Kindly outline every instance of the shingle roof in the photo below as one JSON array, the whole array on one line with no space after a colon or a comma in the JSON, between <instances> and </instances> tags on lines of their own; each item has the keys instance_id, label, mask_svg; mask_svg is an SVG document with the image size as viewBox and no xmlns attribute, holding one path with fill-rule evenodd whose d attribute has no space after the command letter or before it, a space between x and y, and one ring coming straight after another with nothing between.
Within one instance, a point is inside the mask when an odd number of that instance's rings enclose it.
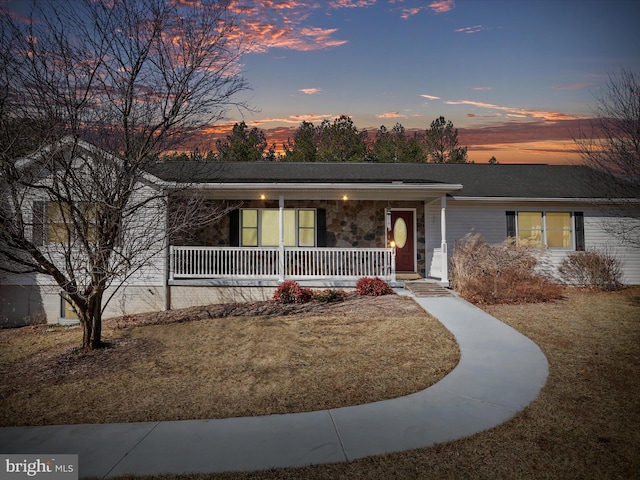
<instances>
[{"instance_id":1,"label":"shingle roof","mask_svg":"<svg viewBox=\"0 0 640 480\"><path fill-rule=\"evenodd\" d=\"M464 189L455 193L455 197L511 197L534 198L608 198L606 176L584 166L561 165L483 164L428 164L406 163L304 163L282 162L232 162L228 163L168 162L154 165L150 170L152 174L166 181L204 183L252 183L259 184L282 183L355 183L388 184L394 182L409 184L462 184ZM637 198L637 193L630 196Z\"/></svg>"}]
</instances>

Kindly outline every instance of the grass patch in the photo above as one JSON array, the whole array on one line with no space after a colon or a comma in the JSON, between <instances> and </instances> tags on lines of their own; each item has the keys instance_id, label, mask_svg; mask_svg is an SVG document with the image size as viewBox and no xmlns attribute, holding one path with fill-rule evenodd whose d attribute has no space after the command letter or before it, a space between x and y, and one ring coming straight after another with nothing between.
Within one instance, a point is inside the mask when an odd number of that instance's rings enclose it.
<instances>
[{"instance_id":1,"label":"grass patch","mask_svg":"<svg viewBox=\"0 0 640 480\"><path fill-rule=\"evenodd\" d=\"M277 307L273 301L232 307L191 309L108 321L104 333L108 348L80 354L71 352L80 340L81 332L62 328L33 327L0 331L2 383L0 387L0 421L2 426L153 421L248 416L308 411L366 403L413 393L437 382L458 363L459 352L451 334L412 300L395 295L374 298L351 295L343 303L317 303Z\"/></svg>"}]
</instances>

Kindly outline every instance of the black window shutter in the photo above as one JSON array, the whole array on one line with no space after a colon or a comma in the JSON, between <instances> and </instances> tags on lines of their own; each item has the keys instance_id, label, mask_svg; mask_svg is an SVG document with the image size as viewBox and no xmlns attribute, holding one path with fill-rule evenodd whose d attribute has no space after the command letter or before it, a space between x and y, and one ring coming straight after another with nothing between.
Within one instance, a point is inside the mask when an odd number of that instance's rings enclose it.
<instances>
[{"instance_id":1,"label":"black window shutter","mask_svg":"<svg viewBox=\"0 0 640 480\"><path fill-rule=\"evenodd\" d=\"M574 212L575 228L575 246L577 251L585 251L585 240L584 223L584 219L583 212Z\"/></svg>"},{"instance_id":2,"label":"black window shutter","mask_svg":"<svg viewBox=\"0 0 640 480\"><path fill-rule=\"evenodd\" d=\"M507 237L516 237L516 215L515 211L508 211L507 210L506 215Z\"/></svg>"},{"instance_id":3,"label":"black window shutter","mask_svg":"<svg viewBox=\"0 0 640 480\"><path fill-rule=\"evenodd\" d=\"M47 204L43 201L34 201L32 207L32 243L37 246L43 246L45 243L45 234L46 214L45 209Z\"/></svg>"},{"instance_id":4,"label":"black window shutter","mask_svg":"<svg viewBox=\"0 0 640 480\"><path fill-rule=\"evenodd\" d=\"M239 210L235 209L228 213L229 219L229 227L230 225L229 240L230 246L235 247L240 246L240 221Z\"/></svg>"},{"instance_id":5,"label":"black window shutter","mask_svg":"<svg viewBox=\"0 0 640 480\"><path fill-rule=\"evenodd\" d=\"M327 239L326 216L326 209L317 209L316 213L317 217L317 247L327 247Z\"/></svg>"}]
</instances>

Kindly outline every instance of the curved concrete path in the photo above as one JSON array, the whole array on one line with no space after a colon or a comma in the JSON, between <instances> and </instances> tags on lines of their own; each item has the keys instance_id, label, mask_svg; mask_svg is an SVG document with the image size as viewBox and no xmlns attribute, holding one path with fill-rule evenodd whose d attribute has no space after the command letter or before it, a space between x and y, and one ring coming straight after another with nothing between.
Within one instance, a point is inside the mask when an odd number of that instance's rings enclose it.
<instances>
[{"instance_id":1,"label":"curved concrete path","mask_svg":"<svg viewBox=\"0 0 640 480\"><path fill-rule=\"evenodd\" d=\"M537 397L547 378L548 366L545 356L533 342L488 314L455 296L430 298L416 298L417 302L454 334L461 351L461 359L457 367L436 385L406 397L357 406L305 413L229 419L115 424L32 427L9 427L0 429L0 453L79 454L80 476L107 477L126 474L148 474L256 470L274 467L294 467L314 464L349 461L366 456L425 447L471 435L506 422Z\"/></svg>"}]
</instances>

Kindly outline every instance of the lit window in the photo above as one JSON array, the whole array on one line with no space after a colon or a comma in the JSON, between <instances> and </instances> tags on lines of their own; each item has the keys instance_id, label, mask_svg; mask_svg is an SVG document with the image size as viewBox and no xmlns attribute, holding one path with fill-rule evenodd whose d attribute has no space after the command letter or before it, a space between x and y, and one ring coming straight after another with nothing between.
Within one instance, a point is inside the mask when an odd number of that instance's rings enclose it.
<instances>
[{"instance_id":1,"label":"lit window","mask_svg":"<svg viewBox=\"0 0 640 480\"><path fill-rule=\"evenodd\" d=\"M570 248L572 243L572 224L571 213L567 212L518 212L517 217L517 235L518 243L522 245L527 245L546 246L550 248Z\"/></svg>"},{"instance_id":2,"label":"lit window","mask_svg":"<svg viewBox=\"0 0 640 480\"><path fill-rule=\"evenodd\" d=\"M518 243L525 245L542 245L542 235L543 231L542 224L542 212L519 212L517 220L518 230Z\"/></svg>"},{"instance_id":3,"label":"lit window","mask_svg":"<svg viewBox=\"0 0 640 480\"><path fill-rule=\"evenodd\" d=\"M298 210L298 228L299 246L304 246L311 247L315 246L316 213L315 210Z\"/></svg>"},{"instance_id":4,"label":"lit window","mask_svg":"<svg viewBox=\"0 0 640 480\"><path fill-rule=\"evenodd\" d=\"M242 246L258 246L258 210L250 210L242 210Z\"/></svg>"},{"instance_id":5,"label":"lit window","mask_svg":"<svg viewBox=\"0 0 640 480\"><path fill-rule=\"evenodd\" d=\"M546 246L553 248L571 248L571 215L567 212L547 212L545 216L546 218Z\"/></svg>"},{"instance_id":6,"label":"lit window","mask_svg":"<svg viewBox=\"0 0 640 480\"><path fill-rule=\"evenodd\" d=\"M279 209L243 209L241 219L241 246L278 246L280 236ZM284 226L284 246L316 246L316 211L309 209L284 209L283 214Z\"/></svg>"}]
</instances>

